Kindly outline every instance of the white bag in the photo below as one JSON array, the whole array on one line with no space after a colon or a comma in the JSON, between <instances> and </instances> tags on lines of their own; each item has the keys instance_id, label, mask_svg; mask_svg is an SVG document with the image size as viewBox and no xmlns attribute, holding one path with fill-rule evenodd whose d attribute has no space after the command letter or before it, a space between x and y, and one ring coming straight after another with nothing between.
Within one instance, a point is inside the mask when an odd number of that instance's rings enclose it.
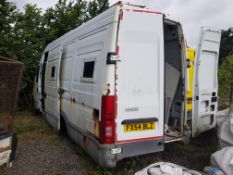
<instances>
[{"instance_id":1,"label":"white bag","mask_svg":"<svg viewBox=\"0 0 233 175\"><path fill-rule=\"evenodd\" d=\"M227 146L233 146L233 117L229 115L226 119L221 121L220 123L219 121L218 132L218 136L220 144L220 148L223 148Z\"/></svg>"},{"instance_id":2,"label":"white bag","mask_svg":"<svg viewBox=\"0 0 233 175\"><path fill-rule=\"evenodd\" d=\"M231 147L226 147L222 149L221 150L216 152L211 155L211 165L215 167L215 166L220 168L226 175L233 175L233 146L229 146Z\"/></svg>"},{"instance_id":3,"label":"white bag","mask_svg":"<svg viewBox=\"0 0 233 175\"><path fill-rule=\"evenodd\" d=\"M202 174L196 171L190 170L186 168L175 164L164 162L159 162L150 165L143 169L135 173L135 175L200 175Z\"/></svg>"}]
</instances>

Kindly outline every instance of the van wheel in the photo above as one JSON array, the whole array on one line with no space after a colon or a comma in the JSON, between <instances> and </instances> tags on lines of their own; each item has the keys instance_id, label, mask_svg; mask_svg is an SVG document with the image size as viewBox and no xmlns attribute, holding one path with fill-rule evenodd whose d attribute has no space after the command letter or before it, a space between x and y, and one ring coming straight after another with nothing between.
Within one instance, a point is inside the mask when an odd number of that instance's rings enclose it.
<instances>
[{"instance_id":1,"label":"van wheel","mask_svg":"<svg viewBox=\"0 0 233 175\"><path fill-rule=\"evenodd\" d=\"M36 108L34 108L33 111L33 115L37 116L42 114L40 110Z\"/></svg>"},{"instance_id":2,"label":"van wheel","mask_svg":"<svg viewBox=\"0 0 233 175\"><path fill-rule=\"evenodd\" d=\"M65 120L61 115L60 120L60 126L59 135L61 135L66 136L67 134L67 129Z\"/></svg>"}]
</instances>

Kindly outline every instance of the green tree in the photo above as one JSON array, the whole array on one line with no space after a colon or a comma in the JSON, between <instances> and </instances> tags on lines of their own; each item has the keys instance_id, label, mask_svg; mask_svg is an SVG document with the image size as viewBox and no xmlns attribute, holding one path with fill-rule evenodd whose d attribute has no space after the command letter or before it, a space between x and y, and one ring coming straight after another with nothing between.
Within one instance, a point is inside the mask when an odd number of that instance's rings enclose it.
<instances>
[{"instance_id":1,"label":"green tree","mask_svg":"<svg viewBox=\"0 0 233 175\"><path fill-rule=\"evenodd\" d=\"M45 28L45 32L47 36L46 41L47 43L59 37L65 33L69 31L82 24L85 18L86 8L86 6L87 2L82 0L77 0L75 4L73 1L62 0L59 0L57 4L53 7L48 8L45 13L44 15L43 22Z\"/></svg>"},{"instance_id":2,"label":"green tree","mask_svg":"<svg viewBox=\"0 0 233 175\"><path fill-rule=\"evenodd\" d=\"M94 17L108 8L108 0L94 0L89 2L82 0L71 1L63 0L59 0L55 6L47 9L44 15L43 22L45 28L46 38L47 38L46 43L48 43L57 38L61 36L65 33L77 27L83 23L84 22Z\"/></svg>"},{"instance_id":3,"label":"green tree","mask_svg":"<svg viewBox=\"0 0 233 175\"><path fill-rule=\"evenodd\" d=\"M8 57L13 57L15 58L16 56L14 52L14 40L12 36L13 32L13 28L15 23L15 19L18 13L18 11L16 7L13 3L9 2L6 0L1 0L0 3L0 37L1 35L0 42L0 55L2 55Z\"/></svg>"},{"instance_id":4,"label":"green tree","mask_svg":"<svg viewBox=\"0 0 233 175\"><path fill-rule=\"evenodd\" d=\"M221 64L223 63L225 58L228 56L233 54L233 28L229 28L228 30L223 30L222 33L221 41L220 52L220 56L219 63Z\"/></svg>"},{"instance_id":5,"label":"green tree","mask_svg":"<svg viewBox=\"0 0 233 175\"><path fill-rule=\"evenodd\" d=\"M219 94L221 98L221 102L223 106L229 105L225 103L225 101L229 101L229 104L231 104L233 99L233 55L231 55L226 57L221 65L220 65L218 74L219 80Z\"/></svg>"},{"instance_id":6,"label":"green tree","mask_svg":"<svg viewBox=\"0 0 233 175\"><path fill-rule=\"evenodd\" d=\"M24 12L17 15L17 17L14 28L14 33L13 37L15 41L15 53L17 57L18 60L24 63L24 77L22 85L22 92L24 96L27 101L23 101L29 103L31 102L31 96L30 96L32 88L34 76L38 63L39 59L41 56L45 43L44 28L42 24L42 14L41 16L42 11L36 5L26 4L24 8Z\"/></svg>"},{"instance_id":7,"label":"green tree","mask_svg":"<svg viewBox=\"0 0 233 175\"><path fill-rule=\"evenodd\" d=\"M87 15L87 19L93 18L94 17L106 10L109 6L108 0L92 0L94 1L90 1L88 5L87 11L88 11Z\"/></svg>"}]
</instances>

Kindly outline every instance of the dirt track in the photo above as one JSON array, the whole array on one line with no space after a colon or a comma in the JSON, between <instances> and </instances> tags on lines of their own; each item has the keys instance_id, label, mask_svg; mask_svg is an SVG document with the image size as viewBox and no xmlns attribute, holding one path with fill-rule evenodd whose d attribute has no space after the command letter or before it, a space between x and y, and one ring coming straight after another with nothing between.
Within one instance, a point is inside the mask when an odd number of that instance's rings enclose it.
<instances>
[{"instance_id":1,"label":"dirt track","mask_svg":"<svg viewBox=\"0 0 233 175\"><path fill-rule=\"evenodd\" d=\"M166 145L166 151L149 155L128 159L121 161L116 169L112 170L106 170L101 168L90 159L89 156L84 153L83 150L76 145L67 137L57 135L57 133L48 125L43 116L35 116L30 112L20 112L17 116L15 127L15 130L18 134L19 141L18 144L18 148L15 161L14 161L12 169L5 174L20 175L74 175L81 174L99 175L103 174L106 175L115 174L119 175L126 174L134 174L134 172L152 163L159 161L167 161L198 170L202 170L204 166L209 166L209 155L217 149L217 140L215 131L212 131L192 141L192 144L184 146L180 143L175 143Z\"/></svg>"}]
</instances>

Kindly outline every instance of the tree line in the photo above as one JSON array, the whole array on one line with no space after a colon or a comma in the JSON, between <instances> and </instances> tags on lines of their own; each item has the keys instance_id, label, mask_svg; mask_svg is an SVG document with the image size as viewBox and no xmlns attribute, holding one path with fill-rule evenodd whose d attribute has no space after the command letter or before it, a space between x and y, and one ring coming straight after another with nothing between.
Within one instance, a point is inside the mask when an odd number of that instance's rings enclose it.
<instances>
[{"instance_id":1,"label":"tree line","mask_svg":"<svg viewBox=\"0 0 233 175\"><path fill-rule=\"evenodd\" d=\"M220 49L219 62L218 76L219 84L219 88L220 104L219 102L220 108L223 108L228 107L232 104L233 100L233 27L227 30L223 30L222 33Z\"/></svg>"},{"instance_id":2,"label":"tree line","mask_svg":"<svg viewBox=\"0 0 233 175\"><path fill-rule=\"evenodd\" d=\"M81 0L70 1L66 0L60 0L53 6L48 8L43 12L41 8L34 4L25 4L23 11L18 9L16 5L8 0L1 0L0 3L0 55L18 60L24 63L24 78L21 86L20 99L20 106L23 107L23 106L27 107L33 103L32 96L32 90L35 73L43 50L48 43L61 36L65 33L73 29L107 9L109 5L108 0L93 0L89 1Z\"/></svg>"},{"instance_id":3,"label":"tree line","mask_svg":"<svg viewBox=\"0 0 233 175\"><path fill-rule=\"evenodd\" d=\"M71 1L65 0L60 0L53 6L48 8L44 11L37 6L32 4L26 4L22 12L16 5L8 0L0 0L0 55L15 59L24 63L24 76L20 94L20 101L21 107L30 105L33 103L32 96L32 91L34 76L42 53L44 48L48 43L80 25L90 19L107 9L109 5L108 0L90 0L92 1L78 0ZM223 106L232 101L233 95L233 28L229 28L228 30L223 30L220 50L219 65L219 92Z\"/></svg>"}]
</instances>

